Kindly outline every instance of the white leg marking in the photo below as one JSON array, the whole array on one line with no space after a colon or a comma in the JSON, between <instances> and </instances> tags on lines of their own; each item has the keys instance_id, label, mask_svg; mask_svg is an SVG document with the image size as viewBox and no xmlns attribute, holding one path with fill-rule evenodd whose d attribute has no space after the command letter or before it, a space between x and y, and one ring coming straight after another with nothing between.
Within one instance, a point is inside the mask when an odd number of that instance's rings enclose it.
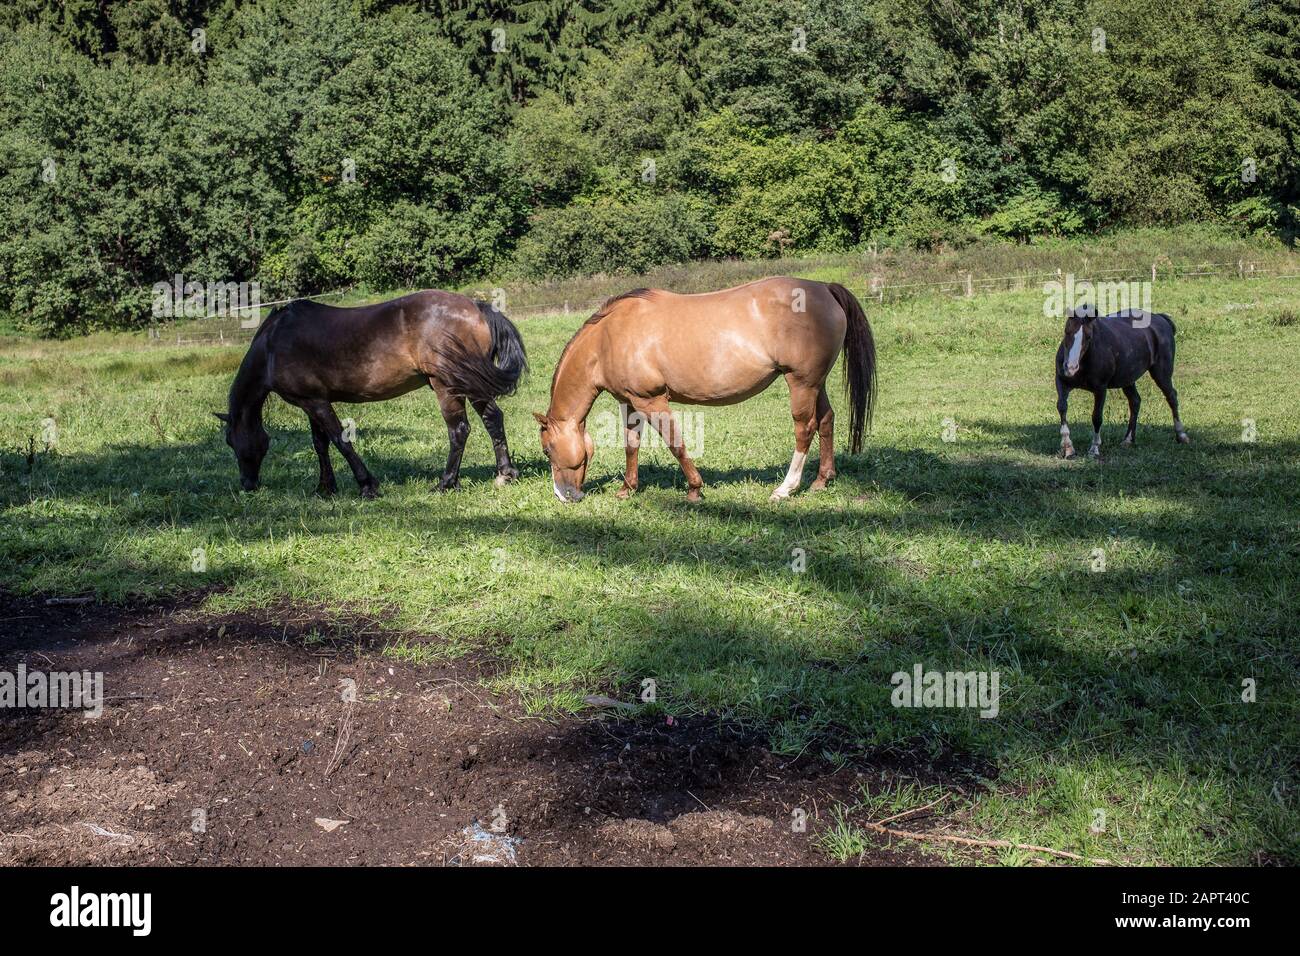
<instances>
[{"instance_id":1,"label":"white leg marking","mask_svg":"<svg viewBox=\"0 0 1300 956\"><path fill-rule=\"evenodd\" d=\"M776 501L788 498L791 493L799 487L806 458L806 454L797 451L793 454L791 463L784 481L771 495L770 500Z\"/></svg>"}]
</instances>

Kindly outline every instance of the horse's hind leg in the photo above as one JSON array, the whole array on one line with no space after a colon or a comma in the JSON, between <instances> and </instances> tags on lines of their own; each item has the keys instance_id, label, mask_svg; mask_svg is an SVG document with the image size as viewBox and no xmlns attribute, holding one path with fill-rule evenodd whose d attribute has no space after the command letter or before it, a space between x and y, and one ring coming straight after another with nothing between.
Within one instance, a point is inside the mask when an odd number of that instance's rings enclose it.
<instances>
[{"instance_id":1,"label":"horse's hind leg","mask_svg":"<svg viewBox=\"0 0 1300 956\"><path fill-rule=\"evenodd\" d=\"M1150 373L1157 386L1165 397L1172 413L1176 439L1180 443L1189 443L1190 439L1180 419L1178 394L1172 383L1172 358L1165 361L1161 361L1151 368Z\"/></svg>"},{"instance_id":2,"label":"horse's hind leg","mask_svg":"<svg viewBox=\"0 0 1300 956\"><path fill-rule=\"evenodd\" d=\"M1141 401L1140 395L1135 383L1122 388L1128 402L1130 414L1128 428L1121 444L1131 446L1135 444L1136 431Z\"/></svg>"},{"instance_id":3,"label":"horse's hind leg","mask_svg":"<svg viewBox=\"0 0 1300 956\"><path fill-rule=\"evenodd\" d=\"M313 438L318 427L347 460L360 489L362 498L378 498L378 481L368 470L354 449L350 441L345 439L342 426L331 404L325 401L314 401L302 406L313 422Z\"/></svg>"},{"instance_id":4,"label":"horse's hind leg","mask_svg":"<svg viewBox=\"0 0 1300 956\"><path fill-rule=\"evenodd\" d=\"M818 475L810 487L810 491L822 490L835 477L833 431L834 416L825 387L824 382L818 392L816 409L818 428L819 453L820 461Z\"/></svg>"},{"instance_id":5,"label":"horse's hind leg","mask_svg":"<svg viewBox=\"0 0 1300 956\"><path fill-rule=\"evenodd\" d=\"M504 416L494 400L472 402L473 408L480 417L493 442L497 471L495 482L499 487L518 477L518 471L514 466L510 456L504 426Z\"/></svg>"},{"instance_id":6,"label":"horse's hind leg","mask_svg":"<svg viewBox=\"0 0 1300 956\"><path fill-rule=\"evenodd\" d=\"M445 470L439 485L440 492L459 488L459 472L465 444L470 431L470 424L465 412L465 407L463 399L435 386L431 382L439 401L441 411L448 429L449 449Z\"/></svg>"},{"instance_id":7,"label":"horse's hind leg","mask_svg":"<svg viewBox=\"0 0 1300 956\"><path fill-rule=\"evenodd\" d=\"M686 452L682 429L666 398L660 397L634 409L652 423L672 453L677 459L687 480L688 488L687 501L698 502L701 498L702 479L693 462Z\"/></svg>"},{"instance_id":8,"label":"horse's hind leg","mask_svg":"<svg viewBox=\"0 0 1300 956\"><path fill-rule=\"evenodd\" d=\"M819 428L818 404L819 388L811 388L795 381L791 375L786 375L790 390L791 410L795 434L795 447L791 462L784 481L770 496L770 501L778 501L788 498L800 485L804 466L813 435Z\"/></svg>"},{"instance_id":9,"label":"horse's hind leg","mask_svg":"<svg viewBox=\"0 0 1300 956\"><path fill-rule=\"evenodd\" d=\"M317 494L322 497L330 497L337 493L337 483L330 459L330 439L326 431L309 414L313 444L319 460L320 472Z\"/></svg>"}]
</instances>

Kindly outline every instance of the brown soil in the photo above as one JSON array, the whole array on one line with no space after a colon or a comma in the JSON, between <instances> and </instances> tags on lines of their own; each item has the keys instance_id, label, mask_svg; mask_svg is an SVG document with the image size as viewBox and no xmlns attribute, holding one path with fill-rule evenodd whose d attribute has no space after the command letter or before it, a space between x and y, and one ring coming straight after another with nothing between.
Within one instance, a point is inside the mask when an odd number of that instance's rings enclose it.
<instances>
[{"instance_id":1,"label":"brown soil","mask_svg":"<svg viewBox=\"0 0 1300 956\"><path fill-rule=\"evenodd\" d=\"M99 719L61 710L0 710L0 864L415 864L822 865L831 861L811 844L837 801L852 802L865 778L861 770L834 767L818 759L777 757L754 735L705 717L622 719L608 713L549 721L527 717L518 702L483 689L494 663L480 658L423 666L384 657L380 641L327 627L303 609L281 609L273 615L198 616L192 602L123 609L96 605L46 605L43 600L0 595L0 669L103 671L105 708ZM859 864L922 864L930 860L907 846L870 849ZM798 808L807 814L803 833L791 824Z\"/></svg>"}]
</instances>

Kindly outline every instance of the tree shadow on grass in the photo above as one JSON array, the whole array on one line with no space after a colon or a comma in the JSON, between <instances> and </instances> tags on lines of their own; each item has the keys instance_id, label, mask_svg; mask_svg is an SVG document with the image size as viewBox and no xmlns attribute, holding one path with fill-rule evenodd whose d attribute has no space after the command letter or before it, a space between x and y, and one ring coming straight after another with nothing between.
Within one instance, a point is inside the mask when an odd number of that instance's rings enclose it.
<instances>
[{"instance_id":1,"label":"tree shadow on grass","mask_svg":"<svg viewBox=\"0 0 1300 956\"><path fill-rule=\"evenodd\" d=\"M1271 809L1266 795L1296 776L1297 732L1285 709L1294 705L1297 662L1291 611L1300 556L1289 498L1264 492L1295 486L1297 445L1292 441L1241 450L1217 434L1209 441L1124 460L1119 467L980 454L982 447L878 448L841 462L841 479L830 491L777 504L716 496L694 505L657 483L625 505L628 521L546 499L546 507L475 512L455 504L402 511L400 524L413 534L500 546L525 556L566 553L584 564L609 569L625 586L614 590L576 582L571 592L544 599L522 589L510 596L498 641L512 667L572 674L576 689L635 696L646 678L656 679L664 706L702 707L766 729L779 747L850 748L861 758L901 749L922 765L939 753L960 753L980 767L1112 765L1198 780L1222 799L1205 812L1212 826L1232 835L1236 854L1253 843L1283 857L1297 852L1278 819L1294 819L1293 796ZM332 511L302 509L235 493L229 450L218 440L190 445L116 447L90 456L61 456L34 464L29 481L92 511L128 482L141 497L121 523L89 520L77 526L77 548L43 542L41 531L78 518L22 513L13 543L28 561L81 567L90 555L98 574L185 584L173 556L125 561L117 544L124 530L144 536L179 521L204 538L252 546L272 530L309 536L326 551L356 535L356 522L383 517L384 501ZM998 719L982 719L971 709L894 708L892 675L918 665L937 671L999 671L1003 696ZM908 540L987 542L1036 549L1047 543L1061 558L1016 565L1006 555L977 570L934 553L909 558ZM1117 538L1153 547L1155 556L1094 574L1087 565L1091 547ZM1013 449L1037 451L1037 429L978 422L971 425ZM274 494L305 494L315 472L280 466L267 485ZM710 483L770 482L780 469L711 469ZM274 591L278 572L245 561L236 580ZM412 481L425 474L410 463L374 455L373 470ZM1274 690L1261 707L1236 706L1243 677ZM26 463L6 456L6 505L13 511L28 499L8 471ZM1144 496L1155 507L1114 513L1120 492ZM524 456L526 481L545 481L544 461ZM808 557L803 575L790 570L794 547ZM605 495L616 478L596 475L594 492ZM574 671L573 642L581 643L586 664ZM703 581L708 588L684 588L672 581ZM648 589L639 575L664 575ZM637 522L637 512L671 521ZM494 584L487 600L506 600Z\"/></svg>"}]
</instances>

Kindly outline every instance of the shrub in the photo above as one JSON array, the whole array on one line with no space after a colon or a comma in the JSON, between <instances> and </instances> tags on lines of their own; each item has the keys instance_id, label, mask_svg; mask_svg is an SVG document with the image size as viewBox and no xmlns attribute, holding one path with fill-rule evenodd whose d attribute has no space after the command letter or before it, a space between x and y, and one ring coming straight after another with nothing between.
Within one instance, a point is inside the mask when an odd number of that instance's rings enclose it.
<instances>
[{"instance_id":1,"label":"shrub","mask_svg":"<svg viewBox=\"0 0 1300 956\"><path fill-rule=\"evenodd\" d=\"M1064 208L1058 196L1031 186L1021 191L980 224L979 231L988 234L1017 241L1024 242L1036 235L1061 235L1076 232L1083 227L1083 218L1078 214Z\"/></svg>"},{"instance_id":2,"label":"shrub","mask_svg":"<svg viewBox=\"0 0 1300 956\"><path fill-rule=\"evenodd\" d=\"M659 265L681 262L703 253L708 230L704 208L680 196L671 194L626 204L575 205L544 211L533 217L530 231L519 244L515 268L526 278L550 278L568 275L587 275L597 273L640 273Z\"/></svg>"}]
</instances>

